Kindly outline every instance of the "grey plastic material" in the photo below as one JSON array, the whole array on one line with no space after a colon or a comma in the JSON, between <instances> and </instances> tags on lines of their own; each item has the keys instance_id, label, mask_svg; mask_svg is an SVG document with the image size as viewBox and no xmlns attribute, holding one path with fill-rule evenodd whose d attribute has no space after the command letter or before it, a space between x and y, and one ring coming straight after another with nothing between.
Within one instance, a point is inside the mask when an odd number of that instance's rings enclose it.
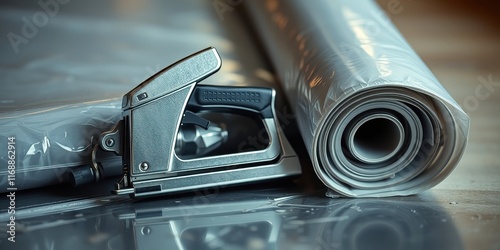
<instances>
[{"instance_id":1,"label":"grey plastic material","mask_svg":"<svg viewBox=\"0 0 500 250\"><path fill-rule=\"evenodd\" d=\"M374 1L350 0L320 0L312 2L297 0L274 0L270 1L245 1L247 9L257 35L261 40L275 67L287 96L293 105L301 133L317 175L326 186L343 195L353 197L376 197L409 195L419 193L432 187L448 176L457 164L465 149L469 128L469 118L443 87L408 44ZM389 124L387 130L381 131L379 127L380 122ZM382 131L386 138L379 138Z\"/></svg>"},{"instance_id":2,"label":"grey plastic material","mask_svg":"<svg viewBox=\"0 0 500 250\"><path fill-rule=\"evenodd\" d=\"M405 133L404 128L400 121L393 115L381 113L376 113L362 118L353 126L352 130L348 131L348 138L346 141L347 147L353 156L360 161L367 163L379 163L390 159L398 153L402 148L404 141Z\"/></svg>"},{"instance_id":3,"label":"grey plastic material","mask_svg":"<svg viewBox=\"0 0 500 250\"><path fill-rule=\"evenodd\" d=\"M37 1L24 2L8 0L0 2L0 33L4 35L0 42L0 145L6 145L6 137L16 136L17 149L16 188L20 190L56 184L64 181L64 176L70 168L91 164L91 151L100 134L111 129L121 117L122 96L154 73L178 59L209 46L217 47L225 62L219 73L204 82L208 84L230 86L253 86L272 87L276 84L268 64L259 51L253 37L245 30L240 16L235 12L223 13L224 23L210 1L188 0L182 1L104 2L98 0L80 1L55 1L58 7L43 27L36 26L31 19L47 12ZM0 149L0 192L5 192L7 187L7 163L3 154L7 152ZM121 158L110 153L106 160L107 164L121 169ZM27 38L28 43L11 44L7 36L11 33ZM24 36L22 29L26 22L35 25L36 32L28 37Z\"/></svg>"}]
</instances>

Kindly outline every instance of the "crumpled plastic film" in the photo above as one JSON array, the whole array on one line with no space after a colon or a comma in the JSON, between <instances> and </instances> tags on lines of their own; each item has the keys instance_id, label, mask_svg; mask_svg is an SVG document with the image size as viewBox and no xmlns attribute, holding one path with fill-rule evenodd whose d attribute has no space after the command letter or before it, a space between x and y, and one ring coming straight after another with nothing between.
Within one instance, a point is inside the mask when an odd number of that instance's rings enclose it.
<instances>
[{"instance_id":1,"label":"crumpled plastic film","mask_svg":"<svg viewBox=\"0 0 500 250\"><path fill-rule=\"evenodd\" d=\"M0 33L5 35L0 41L0 148L0 192L6 192L10 186L19 190L35 188L62 183L69 168L91 164L91 153L100 133L111 129L121 117L121 99L123 95L156 72L182 58L209 46L215 46L223 59L222 69L202 83L206 84L242 86L248 85L272 87L276 84L265 61L247 32L243 28L243 22L235 12L218 12L211 2L202 0L164 1L158 0L141 2L131 1L103 2L99 0L56 2L47 9L44 1L25 1L8 0L0 2ZM15 138L16 150L16 169L14 187L9 184L8 158L6 149L9 138ZM105 170L121 168L121 158L111 153L100 158ZM40 16L48 16L47 23L41 24Z\"/></svg>"},{"instance_id":2,"label":"crumpled plastic film","mask_svg":"<svg viewBox=\"0 0 500 250\"><path fill-rule=\"evenodd\" d=\"M100 134L105 131L110 130L121 114L121 99L115 99L86 103L70 104L58 107L7 113L0 115L0 143L7 146L9 142L14 142L15 150L15 174L10 173L7 164L10 159L6 150L0 153L0 165L5 167L0 170L0 187L3 191L12 186L18 190L27 189L51 185L65 181L66 171L71 168L89 164L93 147L97 142ZM105 167L121 170L121 163L120 158L108 153L103 159Z\"/></svg>"},{"instance_id":3,"label":"crumpled plastic film","mask_svg":"<svg viewBox=\"0 0 500 250\"><path fill-rule=\"evenodd\" d=\"M442 181L454 169L465 149L469 127L469 118L442 86L408 44L375 2L356 0L321 0L313 1L291 0L269 0L265 1L246 1L247 11L256 32L267 51L296 114L300 131L317 175L326 186L339 194L352 197L377 197L411 195L427 190Z\"/></svg>"}]
</instances>

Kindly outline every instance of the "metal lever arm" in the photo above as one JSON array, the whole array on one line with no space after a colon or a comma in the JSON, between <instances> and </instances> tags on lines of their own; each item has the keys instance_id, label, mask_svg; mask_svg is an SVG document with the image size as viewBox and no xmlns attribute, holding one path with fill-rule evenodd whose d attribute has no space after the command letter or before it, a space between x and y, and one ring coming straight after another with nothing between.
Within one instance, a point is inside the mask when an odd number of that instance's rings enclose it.
<instances>
[{"instance_id":1,"label":"metal lever arm","mask_svg":"<svg viewBox=\"0 0 500 250\"><path fill-rule=\"evenodd\" d=\"M191 84L199 82L211 75L220 69L221 65L221 60L215 48L211 47L184 58L160 71L146 80L128 93L123 97L122 108L123 110L132 109L149 102L156 100L174 92Z\"/></svg>"}]
</instances>

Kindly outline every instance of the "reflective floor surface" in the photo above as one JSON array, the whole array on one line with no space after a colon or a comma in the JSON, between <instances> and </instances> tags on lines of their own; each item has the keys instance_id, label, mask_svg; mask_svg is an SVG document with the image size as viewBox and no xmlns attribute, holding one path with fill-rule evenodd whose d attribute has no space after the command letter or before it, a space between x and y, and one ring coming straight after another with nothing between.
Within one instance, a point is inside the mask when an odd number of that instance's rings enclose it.
<instances>
[{"instance_id":1,"label":"reflective floor surface","mask_svg":"<svg viewBox=\"0 0 500 250\"><path fill-rule=\"evenodd\" d=\"M61 204L48 203L43 206L32 207L28 205L16 213L23 219L16 220L15 249L187 249L386 249L498 249L500 245L498 237L498 215L495 211L500 204L499 200L484 201L488 194L455 194L448 192L446 196L441 196L439 190L427 192L417 196L377 199L327 198L324 189L312 192L301 190L291 182L282 182L271 186L254 185L241 188L200 190L187 195L139 200L131 200L126 197L111 196L102 198L71 200ZM5 230L3 227L1 245L7 245ZM464 195L468 197L468 201L463 200ZM490 204L480 204L480 200Z\"/></svg>"}]
</instances>

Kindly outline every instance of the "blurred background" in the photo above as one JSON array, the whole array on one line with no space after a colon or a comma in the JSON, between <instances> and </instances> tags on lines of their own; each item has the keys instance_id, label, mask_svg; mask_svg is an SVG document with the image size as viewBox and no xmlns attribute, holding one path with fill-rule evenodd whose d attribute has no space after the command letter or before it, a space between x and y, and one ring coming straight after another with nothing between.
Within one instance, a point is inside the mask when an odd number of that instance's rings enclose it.
<instances>
[{"instance_id":1,"label":"blurred background","mask_svg":"<svg viewBox=\"0 0 500 250\"><path fill-rule=\"evenodd\" d=\"M429 192L452 213L458 229L464 239L466 249L498 249L500 246L494 235L499 231L500 195L500 164L498 158L500 154L500 134L498 130L500 123L500 45L500 20L497 15L500 5L494 1L442 1L411 0L391 1L377 1L386 11L393 22L443 85L471 118L471 127L467 149L460 163L451 175L440 184ZM486 243L488 239L495 244Z\"/></svg>"}]
</instances>

